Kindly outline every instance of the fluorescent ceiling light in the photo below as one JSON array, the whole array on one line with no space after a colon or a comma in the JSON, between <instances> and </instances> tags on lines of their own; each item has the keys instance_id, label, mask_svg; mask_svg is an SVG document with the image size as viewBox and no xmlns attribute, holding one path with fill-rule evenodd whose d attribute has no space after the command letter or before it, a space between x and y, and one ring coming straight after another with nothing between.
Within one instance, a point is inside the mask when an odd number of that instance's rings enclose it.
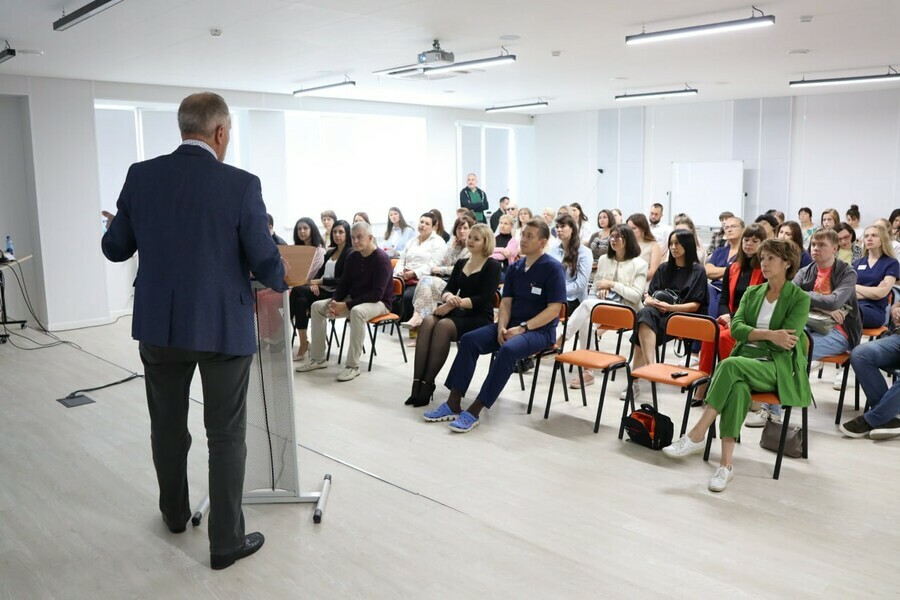
<instances>
[{"instance_id":1,"label":"fluorescent ceiling light","mask_svg":"<svg viewBox=\"0 0 900 600\"><path fill-rule=\"evenodd\" d=\"M93 0L93 1L69 14L64 14L63 17L53 23L53 29L56 31L63 31L83 21L88 19L113 6L123 1L121 0Z\"/></svg>"},{"instance_id":2,"label":"fluorescent ceiling light","mask_svg":"<svg viewBox=\"0 0 900 600\"><path fill-rule=\"evenodd\" d=\"M15 57L17 53L15 49L12 49L9 45L8 41L6 41L4 50L0 50L0 64Z\"/></svg>"},{"instance_id":3,"label":"fluorescent ceiling light","mask_svg":"<svg viewBox=\"0 0 900 600\"><path fill-rule=\"evenodd\" d=\"M485 109L485 112L517 111L526 108L543 108L549 106L549 102L540 100L535 102L512 105L493 107Z\"/></svg>"},{"instance_id":4,"label":"fluorescent ceiling light","mask_svg":"<svg viewBox=\"0 0 900 600\"><path fill-rule=\"evenodd\" d=\"M302 88L294 91L293 94L295 96L316 91L341 87L349 85L355 86L356 82L349 79L338 83L330 84L307 88Z\"/></svg>"},{"instance_id":5,"label":"fluorescent ceiling light","mask_svg":"<svg viewBox=\"0 0 900 600\"><path fill-rule=\"evenodd\" d=\"M643 32L639 34L626 36L626 44L631 45L699 36L770 26L775 25L775 17L771 15L766 16L753 6L754 13L750 18L700 25L654 32ZM755 13L759 11L759 17Z\"/></svg>"},{"instance_id":6,"label":"fluorescent ceiling light","mask_svg":"<svg viewBox=\"0 0 900 600\"><path fill-rule=\"evenodd\" d=\"M694 95L698 95L698 90L687 85L685 89L655 92L632 94L615 95L615 100L620 101L636 100L660 98Z\"/></svg>"},{"instance_id":7,"label":"fluorescent ceiling light","mask_svg":"<svg viewBox=\"0 0 900 600\"><path fill-rule=\"evenodd\" d=\"M803 79L789 82L789 87L811 87L867 83L894 82L900 81L900 74L891 65L887 74L862 76L854 76L838 78L810 79L812 80Z\"/></svg>"},{"instance_id":8,"label":"fluorescent ceiling light","mask_svg":"<svg viewBox=\"0 0 900 600\"><path fill-rule=\"evenodd\" d=\"M422 69L424 72L435 73L443 72L464 70L475 67L484 67L497 66L516 62L516 55L507 54L494 57L457 62L449 65L445 65Z\"/></svg>"}]
</instances>

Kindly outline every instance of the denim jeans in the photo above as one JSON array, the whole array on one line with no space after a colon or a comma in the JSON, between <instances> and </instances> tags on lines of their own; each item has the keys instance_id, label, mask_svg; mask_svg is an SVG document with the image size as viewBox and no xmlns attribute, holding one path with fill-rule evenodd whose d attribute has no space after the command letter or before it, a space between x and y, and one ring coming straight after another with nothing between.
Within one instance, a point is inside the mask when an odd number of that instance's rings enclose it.
<instances>
[{"instance_id":1,"label":"denim jeans","mask_svg":"<svg viewBox=\"0 0 900 600\"><path fill-rule=\"evenodd\" d=\"M881 369L900 368L900 334L895 334L885 338L861 344L852 351L850 363L871 407L864 415L866 422L873 428L882 426L900 413L900 379L889 388Z\"/></svg>"}]
</instances>

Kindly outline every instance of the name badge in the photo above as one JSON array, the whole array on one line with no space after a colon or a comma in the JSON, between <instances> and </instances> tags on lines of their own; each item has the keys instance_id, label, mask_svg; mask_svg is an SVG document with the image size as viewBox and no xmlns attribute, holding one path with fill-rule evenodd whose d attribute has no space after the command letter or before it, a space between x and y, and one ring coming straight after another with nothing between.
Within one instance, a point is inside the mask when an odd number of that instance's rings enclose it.
<instances>
[{"instance_id":1,"label":"name badge","mask_svg":"<svg viewBox=\"0 0 900 600\"><path fill-rule=\"evenodd\" d=\"M867 267L867 265L863 264L861 264L856 268L861 271L866 269Z\"/></svg>"},{"instance_id":2,"label":"name badge","mask_svg":"<svg viewBox=\"0 0 900 600\"><path fill-rule=\"evenodd\" d=\"M531 291L532 294L540 295L542 293L542 289L540 287L532 286Z\"/></svg>"}]
</instances>

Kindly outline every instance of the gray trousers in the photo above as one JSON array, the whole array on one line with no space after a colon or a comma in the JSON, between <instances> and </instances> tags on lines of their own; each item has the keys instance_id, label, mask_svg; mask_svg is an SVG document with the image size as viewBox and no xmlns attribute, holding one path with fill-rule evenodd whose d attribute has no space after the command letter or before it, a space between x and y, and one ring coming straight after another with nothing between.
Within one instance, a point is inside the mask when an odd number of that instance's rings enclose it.
<instances>
[{"instance_id":1,"label":"gray trousers","mask_svg":"<svg viewBox=\"0 0 900 600\"><path fill-rule=\"evenodd\" d=\"M146 389L151 425L151 446L159 487L159 508L168 525L173 526L187 523L192 513L188 495L187 458L192 439L187 426L190 385L195 369L199 366L204 398L204 423L207 435L209 456L209 484L210 510L208 520L210 552L216 554L233 552L242 546L244 538L244 520L241 506L246 456L246 400L252 356L237 356L156 346L141 342L139 347L145 375Z\"/></svg>"}]
</instances>

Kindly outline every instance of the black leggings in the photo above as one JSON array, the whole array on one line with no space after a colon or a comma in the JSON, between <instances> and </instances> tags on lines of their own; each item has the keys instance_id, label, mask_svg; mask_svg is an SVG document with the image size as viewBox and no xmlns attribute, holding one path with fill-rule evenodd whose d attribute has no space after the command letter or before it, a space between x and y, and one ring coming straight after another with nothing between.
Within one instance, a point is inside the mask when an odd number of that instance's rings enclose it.
<instances>
[{"instance_id":1,"label":"black leggings","mask_svg":"<svg viewBox=\"0 0 900 600\"><path fill-rule=\"evenodd\" d=\"M436 377L446 362L452 342L457 340L457 330L453 321L449 318L439 318L432 315L427 317L419 327L418 335L416 341L416 347L414 367L414 379L430 384L434 383Z\"/></svg>"},{"instance_id":2,"label":"black leggings","mask_svg":"<svg viewBox=\"0 0 900 600\"><path fill-rule=\"evenodd\" d=\"M301 285L293 288L290 293L290 315L296 329L300 330L304 330L308 329L309 321L309 311L312 303L320 300L332 298L333 292L324 290L320 285L318 296L314 295L308 285Z\"/></svg>"}]
</instances>

